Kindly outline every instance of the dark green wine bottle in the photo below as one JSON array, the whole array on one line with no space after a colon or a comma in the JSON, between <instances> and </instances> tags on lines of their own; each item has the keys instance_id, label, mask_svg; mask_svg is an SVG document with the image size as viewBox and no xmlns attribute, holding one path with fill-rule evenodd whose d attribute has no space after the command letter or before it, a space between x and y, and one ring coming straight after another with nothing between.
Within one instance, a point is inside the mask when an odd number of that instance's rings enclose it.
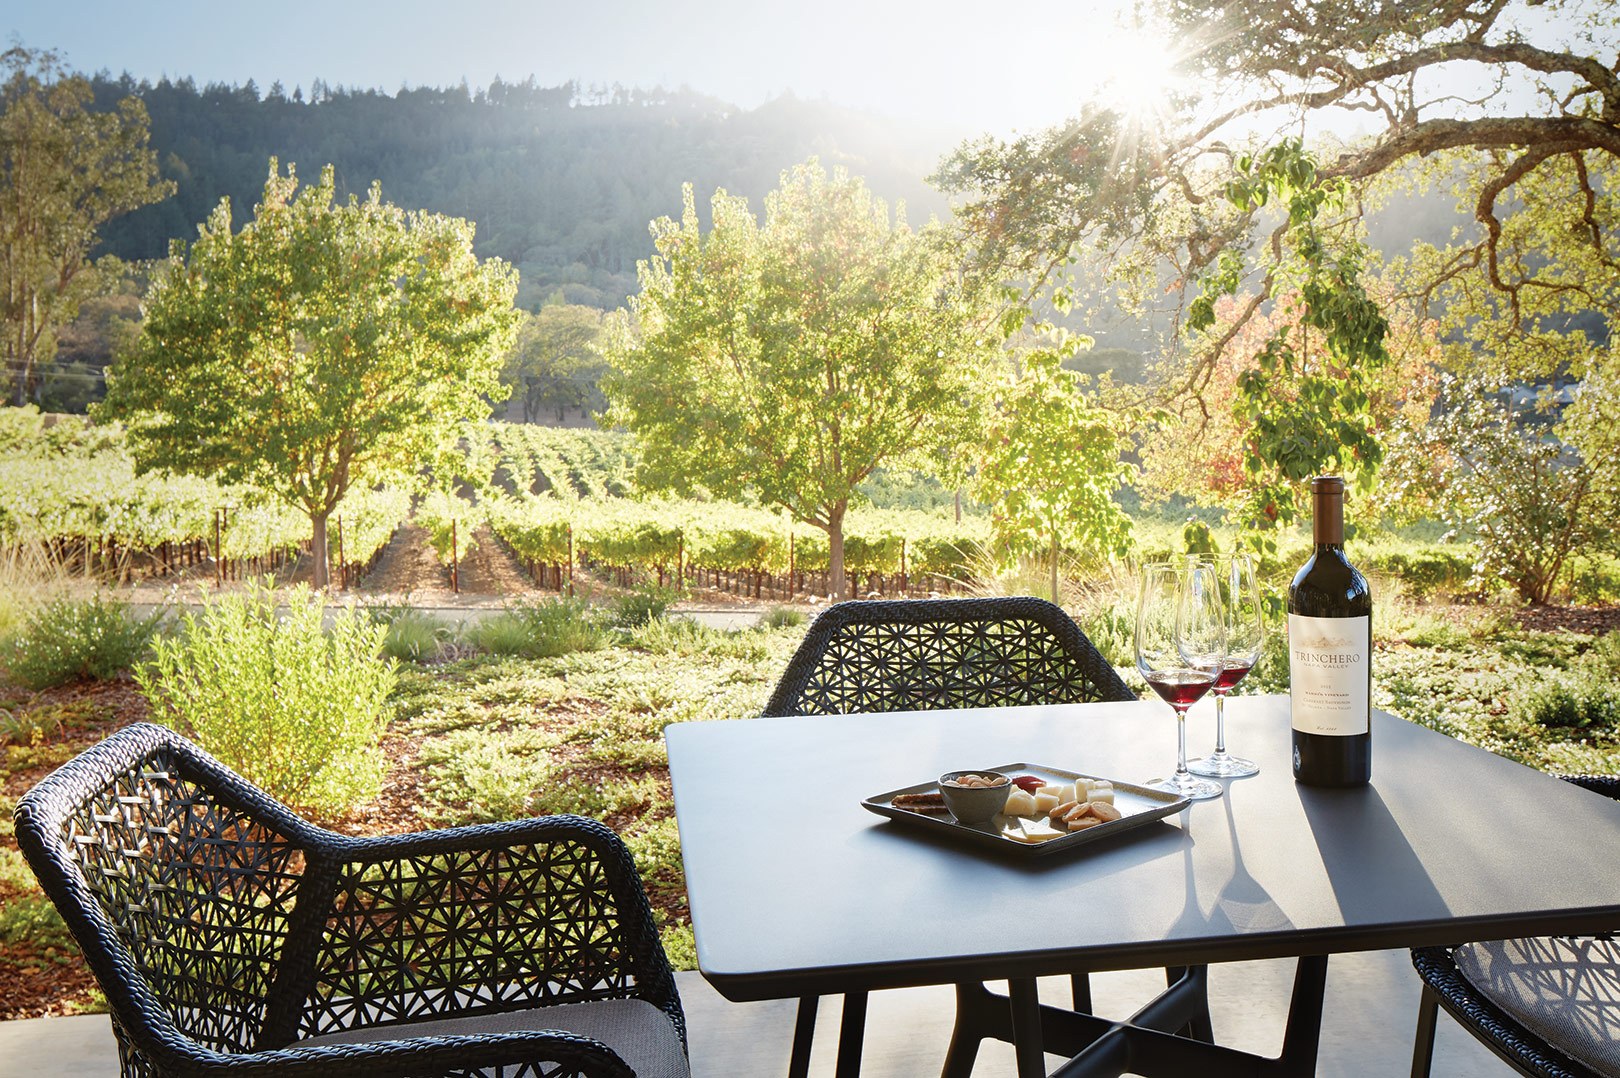
<instances>
[{"instance_id":1,"label":"dark green wine bottle","mask_svg":"<svg viewBox=\"0 0 1620 1078\"><path fill-rule=\"evenodd\" d=\"M1312 480L1314 552L1297 573L1289 589L1288 613L1292 722L1293 770L1296 781L1309 785L1342 787L1368 784L1371 773L1370 696L1372 595L1365 577L1348 562L1344 550L1344 482L1339 476L1321 476Z\"/></svg>"}]
</instances>

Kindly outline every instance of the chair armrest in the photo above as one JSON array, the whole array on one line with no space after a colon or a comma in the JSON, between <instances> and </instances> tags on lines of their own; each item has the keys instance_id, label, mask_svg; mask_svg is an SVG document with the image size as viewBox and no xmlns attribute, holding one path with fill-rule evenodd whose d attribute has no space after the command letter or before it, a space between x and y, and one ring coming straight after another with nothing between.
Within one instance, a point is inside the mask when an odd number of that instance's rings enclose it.
<instances>
[{"instance_id":1,"label":"chair armrest","mask_svg":"<svg viewBox=\"0 0 1620 1078\"><path fill-rule=\"evenodd\" d=\"M1620 800L1620 776L1610 775L1558 775L1562 780L1616 800Z\"/></svg>"},{"instance_id":2,"label":"chair armrest","mask_svg":"<svg viewBox=\"0 0 1620 1078\"><path fill-rule=\"evenodd\" d=\"M658 939L651 908L628 850L616 834L599 822L575 816L557 816L346 842L337 850L321 929L304 935L306 954L291 946L285 959L296 966L292 976L304 984L302 1013L271 1034L298 1037L383 1023L612 998L641 998L666 1011L685 1043L685 1028L672 971Z\"/></svg>"},{"instance_id":3,"label":"chair armrest","mask_svg":"<svg viewBox=\"0 0 1620 1078\"><path fill-rule=\"evenodd\" d=\"M547 1078L636 1078L632 1069L616 1054L600 1042L560 1031L534 1031L473 1036L443 1036L348 1044L294 1046L273 1050L235 1054L215 1052L188 1041L183 1045L169 1044L158 1062L164 1073L190 1078L422 1078L465 1075L484 1069L529 1067L520 1073L542 1073L534 1064L555 1064Z\"/></svg>"}]
</instances>

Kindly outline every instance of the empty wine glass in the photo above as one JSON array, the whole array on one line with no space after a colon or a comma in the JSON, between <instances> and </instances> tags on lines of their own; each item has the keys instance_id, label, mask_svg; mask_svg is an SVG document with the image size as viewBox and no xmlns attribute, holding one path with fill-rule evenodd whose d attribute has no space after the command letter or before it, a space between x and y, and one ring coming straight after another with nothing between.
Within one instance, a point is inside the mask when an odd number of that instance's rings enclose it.
<instances>
[{"instance_id":1,"label":"empty wine glass","mask_svg":"<svg viewBox=\"0 0 1620 1078\"><path fill-rule=\"evenodd\" d=\"M1225 650L1218 575L1212 563L1191 561L1180 564L1149 564L1143 568L1137 613L1135 648L1137 666L1144 679L1176 712L1178 732L1177 766L1173 777L1150 785L1192 799L1214 798L1224 793L1221 785L1194 777L1186 767L1185 712L1211 689L1224 664Z\"/></svg>"},{"instance_id":2,"label":"empty wine glass","mask_svg":"<svg viewBox=\"0 0 1620 1078\"><path fill-rule=\"evenodd\" d=\"M1216 700L1217 738L1214 752L1188 764L1191 773L1214 777L1242 777L1257 774L1260 768L1253 761L1232 755L1227 751L1224 733L1224 699L1258 662L1263 650L1264 632L1259 592L1253 559L1244 554L1201 557L1214 566L1218 577L1227 655L1212 690Z\"/></svg>"}]
</instances>

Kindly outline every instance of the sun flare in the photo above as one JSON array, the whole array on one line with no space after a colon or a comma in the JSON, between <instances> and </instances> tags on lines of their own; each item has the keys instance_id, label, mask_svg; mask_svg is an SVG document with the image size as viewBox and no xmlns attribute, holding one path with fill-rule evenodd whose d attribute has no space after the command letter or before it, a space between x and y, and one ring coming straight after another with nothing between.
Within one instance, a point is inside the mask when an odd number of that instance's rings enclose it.
<instances>
[{"instance_id":1,"label":"sun flare","mask_svg":"<svg viewBox=\"0 0 1620 1078\"><path fill-rule=\"evenodd\" d=\"M1181 78L1177 68L1178 55L1172 43L1165 37L1145 28L1121 28L1096 45L1092 75L1094 97L1101 103L1138 118L1160 115L1168 110Z\"/></svg>"}]
</instances>

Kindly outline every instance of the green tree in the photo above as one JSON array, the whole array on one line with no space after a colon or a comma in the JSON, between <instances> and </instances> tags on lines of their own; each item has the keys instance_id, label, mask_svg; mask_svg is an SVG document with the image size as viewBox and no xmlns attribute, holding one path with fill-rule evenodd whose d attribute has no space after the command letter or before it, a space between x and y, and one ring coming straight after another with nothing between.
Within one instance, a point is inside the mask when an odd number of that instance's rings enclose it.
<instances>
[{"instance_id":1,"label":"green tree","mask_svg":"<svg viewBox=\"0 0 1620 1078\"><path fill-rule=\"evenodd\" d=\"M555 302L524 318L502 373L503 382L522 394L523 422L534 422L544 408L555 408L560 423L567 407L585 409L597 398L599 382L607 367L601 351L602 313L590 307Z\"/></svg>"},{"instance_id":2,"label":"green tree","mask_svg":"<svg viewBox=\"0 0 1620 1078\"><path fill-rule=\"evenodd\" d=\"M1022 358L1022 371L1003 386L996 400L974 481L975 495L992 506L996 540L1012 551L1049 550L1053 602L1059 602L1059 555L1063 546L1103 558L1123 556L1130 547L1130 520L1112 497L1131 469L1121 461L1121 416L1097 406L1084 391L1083 377L1063 367L1064 353L1074 351L1074 341L1060 341L1057 348L1032 351Z\"/></svg>"},{"instance_id":3,"label":"green tree","mask_svg":"<svg viewBox=\"0 0 1620 1078\"><path fill-rule=\"evenodd\" d=\"M999 349L988 294L960 281L954 249L935 224L914 232L843 170L829 174L813 159L786 172L766 201L764 223L757 222L744 200L718 191L711 201L712 229L702 232L691 186L685 188L682 220L658 219L652 229L658 256L639 265L640 290L610 341L609 418L641 437L643 484L683 492L700 486L728 497L751 493L829 534L831 587L845 594L843 524L856 487L880 465L931 456L942 461L979 429L983 393Z\"/></svg>"},{"instance_id":4,"label":"green tree","mask_svg":"<svg viewBox=\"0 0 1620 1078\"><path fill-rule=\"evenodd\" d=\"M67 74L55 52L36 53L16 45L0 56L5 82L0 88L0 322L6 366L15 379L14 402L24 405L35 388L37 365L53 357L57 329L74 318L82 300L95 291L96 271L90 258L100 225L122 214L168 197L174 185L157 179L155 156L147 147L148 124L145 106L133 96L123 98L112 111L94 111L92 85L82 76Z\"/></svg>"},{"instance_id":5,"label":"green tree","mask_svg":"<svg viewBox=\"0 0 1620 1078\"><path fill-rule=\"evenodd\" d=\"M480 263L473 253L473 227L461 219L405 211L383 201L375 184L366 199L334 203L332 169L301 192L291 166L283 177L274 159L253 222L233 233L229 201L222 201L189 248L178 244L147 297L141 337L134 350L111 371L105 413L126 419L137 466L212 475L272 491L311 516L317 586L326 585L326 521L349 487L416 470L457 435L459 422L488 415L487 399L502 396L497 373L516 330L516 272L497 260Z\"/></svg>"}]
</instances>

